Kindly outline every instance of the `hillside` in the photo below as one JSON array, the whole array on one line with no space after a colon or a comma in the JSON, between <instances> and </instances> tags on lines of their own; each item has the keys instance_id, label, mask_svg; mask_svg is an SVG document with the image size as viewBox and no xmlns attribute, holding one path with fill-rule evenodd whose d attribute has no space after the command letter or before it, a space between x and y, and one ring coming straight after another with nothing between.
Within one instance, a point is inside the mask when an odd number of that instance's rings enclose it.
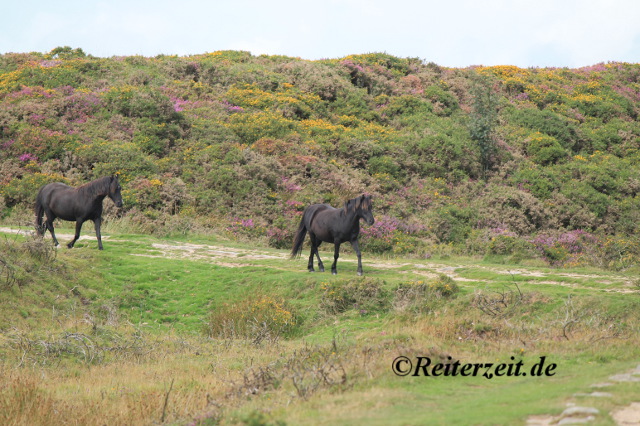
<instances>
[{"instance_id":1,"label":"hillside","mask_svg":"<svg viewBox=\"0 0 640 426\"><path fill-rule=\"evenodd\" d=\"M55 180L77 185L108 174L118 174L123 184L124 211L109 210L109 218L121 220L130 231L165 234L209 231L278 248L289 247L302 210L310 203L325 202L339 206L347 199L366 192L373 195L377 225L363 230L364 251L424 257L445 253L541 258L553 265L591 265L624 270L636 264L640 253L637 225L640 220L640 64L612 63L577 69L525 69L509 66L450 69L417 59L371 54L316 61L280 56L253 56L247 52L223 51L193 56L124 57L98 58L67 47L47 52L0 55L0 213L5 223L28 223L30 210L38 186Z\"/></svg>"}]
</instances>

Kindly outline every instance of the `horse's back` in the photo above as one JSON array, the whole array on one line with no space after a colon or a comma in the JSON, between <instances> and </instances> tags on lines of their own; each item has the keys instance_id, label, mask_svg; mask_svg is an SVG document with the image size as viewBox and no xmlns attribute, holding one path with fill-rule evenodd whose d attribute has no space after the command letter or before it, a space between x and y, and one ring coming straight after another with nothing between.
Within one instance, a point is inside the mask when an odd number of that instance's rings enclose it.
<instances>
[{"instance_id":1,"label":"horse's back","mask_svg":"<svg viewBox=\"0 0 640 426\"><path fill-rule=\"evenodd\" d=\"M321 213L329 212L337 210L333 207L327 204L314 204L310 206L305 210L305 216L309 218L309 220L310 220L317 215Z\"/></svg>"},{"instance_id":2,"label":"horse's back","mask_svg":"<svg viewBox=\"0 0 640 426\"><path fill-rule=\"evenodd\" d=\"M75 189L63 183L59 182L52 182L54 183L49 183L42 186L40 190L40 192L45 191L49 191L72 189L71 190Z\"/></svg>"},{"instance_id":3,"label":"horse's back","mask_svg":"<svg viewBox=\"0 0 640 426\"><path fill-rule=\"evenodd\" d=\"M76 220L77 200L76 189L60 182L55 182L44 185L39 192L36 201L36 205L41 205L45 210L64 220Z\"/></svg>"},{"instance_id":4,"label":"horse's back","mask_svg":"<svg viewBox=\"0 0 640 426\"><path fill-rule=\"evenodd\" d=\"M317 212L332 209L336 210L335 209L335 208L327 204L314 204L307 207L306 211L313 212Z\"/></svg>"},{"instance_id":5,"label":"horse's back","mask_svg":"<svg viewBox=\"0 0 640 426\"><path fill-rule=\"evenodd\" d=\"M58 192L63 192L71 190L71 191L75 189L63 183L59 182L54 182L45 185L41 187L38 193L38 197L42 199L48 197L52 194Z\"/></svg>"}]
</instances>

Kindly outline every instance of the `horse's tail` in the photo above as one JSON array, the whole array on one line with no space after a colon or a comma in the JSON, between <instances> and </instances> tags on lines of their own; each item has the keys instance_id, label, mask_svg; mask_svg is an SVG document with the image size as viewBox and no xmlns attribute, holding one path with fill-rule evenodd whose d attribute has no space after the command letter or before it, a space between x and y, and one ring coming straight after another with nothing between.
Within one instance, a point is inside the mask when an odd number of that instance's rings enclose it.
<instances>
[{"instance_id":1,"label":"horse's tail","mask_svg":"<svg viewBox=\"0 0 640 426\"><path fill-rule=\"evenodd\" d=\"M303 244L307 233L307 229L305 223L305 219L306 213L302 217L295 236L292 250L291 255L292 259L300 256L301 254Z\"/></svg>"},{"instance_id":2,"label":"horse's tail","mask_svg":"<svg viewBox=\"0 0 640 426\"><path fill-rule=\"evenodd\" d=\"M44 235L43 218L44 212L44 208L42 200L42 192L40 191L37 196L34 210L35 210L36 221L35 226L36 224L36 231L38 235Z\"/></svg>"}]
</instances>

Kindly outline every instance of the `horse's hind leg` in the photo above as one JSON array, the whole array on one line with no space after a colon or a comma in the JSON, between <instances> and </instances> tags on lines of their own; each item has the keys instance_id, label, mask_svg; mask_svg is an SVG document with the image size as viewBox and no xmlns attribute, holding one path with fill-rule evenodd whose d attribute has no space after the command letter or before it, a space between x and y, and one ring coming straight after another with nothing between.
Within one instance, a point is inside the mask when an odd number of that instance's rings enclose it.
<instances>
[{"instance_id":1,"label":"horse's hind leg","mask_svg":"<svg viewBox=\"0 0 640 426\"><path fill-rule=\"evenodd\" d=\"M318 260L318 267L320 272L324 272L324 267L319 255L318 247L321 243L314 234L310 233L311 249L308 266L308 272L314 272L313 261L314 253Z\"/></svg>"},{"instance_id":2,"label":"horse's hind leg","mask_svg":"<svg viewBox=\"0 0 640 426\"><path fill-rule=\"evenodd\" d=\"M79 238L81 229L83 224L83 220L77 220L76 223L76 228L74 238L72 241L67 244L67 246L69 249L73 248L75 243Z\"/></svg>"},{"instance_id":3,"label":"horse's hind leg","mask_svg":"<svg viewBox=\"0 0 640 426\"><path fill-rule=\"evenodd\" d=\"M44 228L49 230L50 233L54 242L54 245L58 247L59 243L55 235L53 223L54 219L55 221L55 216L52 214L47 213ZM43 231L43 236L44 234L44 229Z\"/></svg>"},{"instance_id":4,"label":"horse's hind leg","mask_svg":"<svg viewBox=\"0 0 640 426\"><path fill-rule=\"evenodd\" d=\"M316 258L317 256L319 270L320 272L324 272L325 270L324 266L320 258L319 253L318 246L320 245L320 241L317 246L316 244L315 250Z\"/></svg>"}]
</instances>

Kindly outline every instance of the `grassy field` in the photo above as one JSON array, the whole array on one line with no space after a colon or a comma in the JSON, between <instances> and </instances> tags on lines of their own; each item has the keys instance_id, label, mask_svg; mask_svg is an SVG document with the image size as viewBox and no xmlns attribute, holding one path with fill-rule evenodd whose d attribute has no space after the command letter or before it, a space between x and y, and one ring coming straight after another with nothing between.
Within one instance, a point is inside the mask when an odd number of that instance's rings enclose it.
<instances>
[{"instance_id":1,"label":"grassy field","mask_svg":"<svg viewBox=\"0 0 640 426\"><path fill-rule=\"evenodd\" d=\"M107 226L102 253L93 239L82 238L73 249L51 249L49 237L42 241L8 227L0 231L0 424L381 424L525 424L529 421L557 422L569 404L597 409L592 425L616 425L615 413L640 400L640 375L626 375L640 364L640 283L633 271L617 272L589 269L553 269L534 261L511 265L502 258L382 258L363 253L365 276L357 278L355 256L345 249L338 264L339 275L306 272L306 258L290 260L287 252L227 241L219 237L199 236L160 238L111 232ZM476 376L425 376L416 357L428 357L433 363L486 364L521 364L526 376L484 377L484 366ZM405 377L395 375L391 367L399 356L407 356L415 368ZM542 358L556 365L553 376L532 376L531 369ZM58 230L61 243L70 239L71 227ZM327 251L320 254L328 262L332 255Z\"/></svg>"}]
</instances>

